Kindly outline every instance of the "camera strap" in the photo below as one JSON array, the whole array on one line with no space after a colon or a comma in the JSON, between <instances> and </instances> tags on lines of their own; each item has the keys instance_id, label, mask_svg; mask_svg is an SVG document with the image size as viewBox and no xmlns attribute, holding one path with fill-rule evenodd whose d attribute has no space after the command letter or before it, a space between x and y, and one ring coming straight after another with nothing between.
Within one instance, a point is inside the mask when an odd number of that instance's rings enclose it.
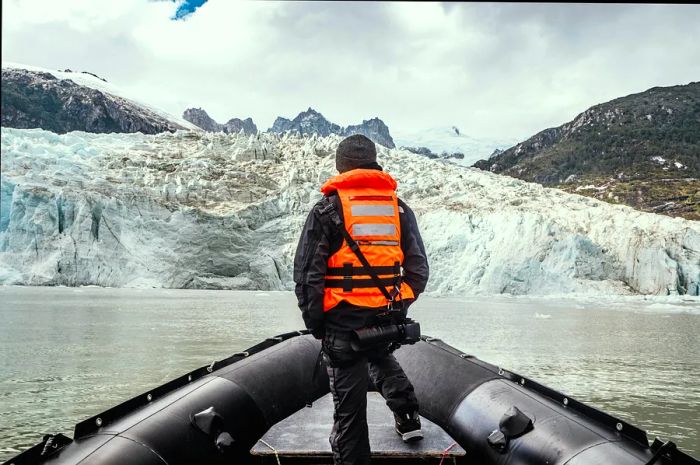
<instances>
[{"instance_id":1,"label":"camera strap","mask_svg":"<svg viewBox=\"0 0 700 465\"><path fill-rule=\"evenodd\" d=\"M378 288L387 300L391 307L396 297L399 293L401 276L398 277L394 286L394 290L390 294L386 289L381 280L362 252L360 247L348 232L335 207L330 199L325 197L327 205L321 209L320 214L328 214L332 222L340 232L350 248L357 257L366 272L370 277L375 286Z\"/></svg>"}]
</instances>

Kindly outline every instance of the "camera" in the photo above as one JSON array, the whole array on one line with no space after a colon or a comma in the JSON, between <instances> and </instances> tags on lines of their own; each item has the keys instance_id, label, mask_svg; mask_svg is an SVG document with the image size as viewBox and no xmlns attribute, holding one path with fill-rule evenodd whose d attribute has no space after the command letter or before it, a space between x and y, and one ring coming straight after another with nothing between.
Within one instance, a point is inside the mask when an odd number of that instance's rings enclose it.
<instances>
[{"instance_id":1,"label":"camera","mask_svg":"<svg viewBox=\"0 0 700 465\"><path fill-rule=\"evenodd\" d=\"M401 344L413 344L419 341L421 335L420 324L410 319L406 318L401 322L363 328L356 330L351 333L351 346L353 350L358 351L367 350L379 345L384 344L396 343Z\"/></svg>"}]
</instances>

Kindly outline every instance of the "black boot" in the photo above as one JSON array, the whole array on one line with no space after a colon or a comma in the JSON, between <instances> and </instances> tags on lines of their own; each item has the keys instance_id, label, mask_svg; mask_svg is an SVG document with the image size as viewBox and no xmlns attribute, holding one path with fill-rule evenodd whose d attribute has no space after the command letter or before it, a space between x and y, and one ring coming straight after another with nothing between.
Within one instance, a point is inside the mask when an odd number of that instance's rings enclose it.
<instances>
[{"instance_id":1,"label":"black boot","mask_svg":"<svg viewBox=\"0 0 700 465\"><path fill-rule=\"evenodd\" d=\"M423 434L421 430L421 424L418 412L416 410L415 412L399 414L394 413L395 421L395 430L402 438L403 442L415 442L423 439Z\"/></svg>"}]
</instances>

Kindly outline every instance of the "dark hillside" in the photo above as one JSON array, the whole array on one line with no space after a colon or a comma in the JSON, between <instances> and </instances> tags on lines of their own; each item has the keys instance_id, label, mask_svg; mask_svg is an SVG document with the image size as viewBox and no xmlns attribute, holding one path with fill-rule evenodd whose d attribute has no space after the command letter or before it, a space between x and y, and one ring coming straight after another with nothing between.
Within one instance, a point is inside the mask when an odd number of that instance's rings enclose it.
<instances>
[{"instance_id":1,"label":"dark hillside","mask_svg":"<svg viewBox=\"0 0 700 465\"><path fill-rule=\"evenodd\" d=\"M104 133L114 132L123 133L141 132L147 134L153 134L167 131L172 132L182 127L126 99L78 84L69 79L60 79L49 73L10 68L2 70L1 118L2 126L21 129L40 128L60 134L73 131Z\"/></svg>"},{"instance_id":2,"label":"dark hillside","mask_svg":"<svg viewBox=\"0 0 700 465\"><path fill-rule=\"evenodd\" d=\"M700 82L685 85L666 87L657 87L595 106L578 115L574 120L559 127L547 129L525 141L487 160L481 160L473 166L609 201L627 204L643 210L700 220L700 88Z\"/></svg>"}]
</instances>

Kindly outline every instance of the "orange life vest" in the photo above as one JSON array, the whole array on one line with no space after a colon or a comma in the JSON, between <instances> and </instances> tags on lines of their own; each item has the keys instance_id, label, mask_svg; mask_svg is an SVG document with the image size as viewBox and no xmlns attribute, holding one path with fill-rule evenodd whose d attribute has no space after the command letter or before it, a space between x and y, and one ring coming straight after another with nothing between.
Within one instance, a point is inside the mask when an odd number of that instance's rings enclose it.
<instances>
[{"instance_id":1,"label":"orange life vest","mask_svg":"<svg viewBox=\"0 0 700 465\"><path fill-rule=\"evenodd\" d=\"M407 283L401 281L401 266L404 257L401 247L401 232L398 201L395 191L397 185L395 180L388 174L378 170L368 169L355 169L341 174L330 179L320 188L324 196L336 191L343 211L343 224L346 230L359 246L361 251L388 291L396 301L414 297L413 291ZM386 308L389 302L381 290L377 287L345 240L343 240L340 249L329 257L325 280L324 303L324 311L329 311L343 301L361 307Z\"/></svg>"}]
</instances>

